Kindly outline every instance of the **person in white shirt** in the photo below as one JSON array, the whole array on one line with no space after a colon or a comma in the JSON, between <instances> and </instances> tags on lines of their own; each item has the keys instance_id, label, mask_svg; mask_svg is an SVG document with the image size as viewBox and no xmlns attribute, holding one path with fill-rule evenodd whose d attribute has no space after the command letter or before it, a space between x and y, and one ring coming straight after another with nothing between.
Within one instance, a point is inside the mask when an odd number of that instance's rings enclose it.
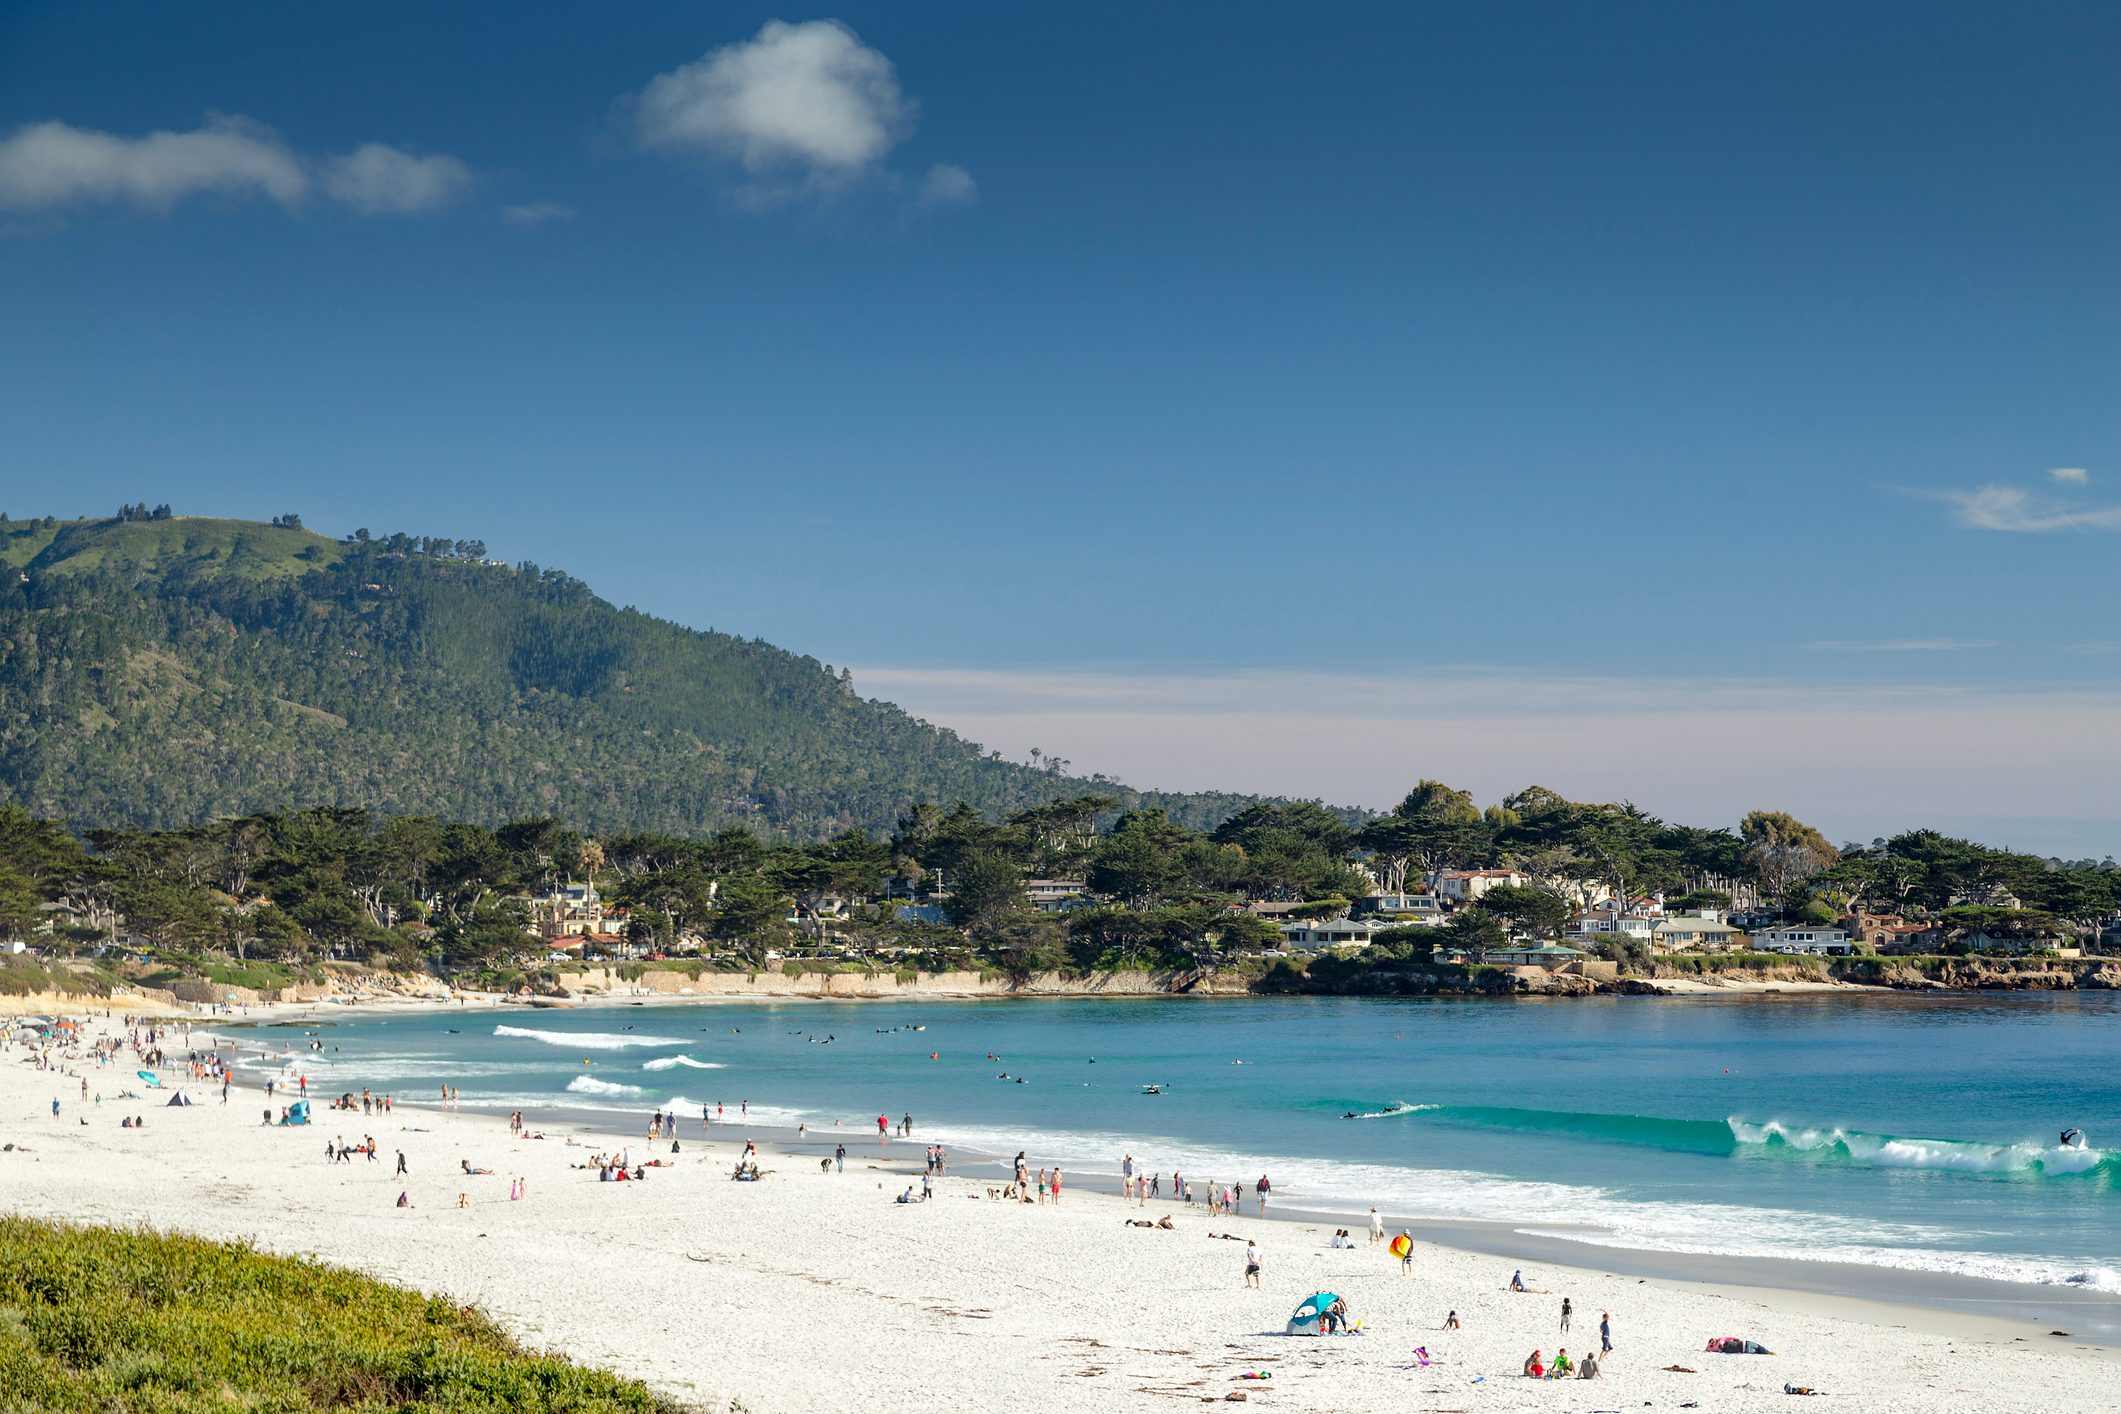
<instances>
[{"instance_id":1,"label":"person in white shirt","mask_svg":"<svg viewBox=\"0 0 2121 1414\"><path fill-rule=\"evenodd\" d=\"M1248 1240L1245 1251L1245 1285L1256 1290L1260 1285L1260 1250L1255 1242Z\"/></svg>"}]
</instances>

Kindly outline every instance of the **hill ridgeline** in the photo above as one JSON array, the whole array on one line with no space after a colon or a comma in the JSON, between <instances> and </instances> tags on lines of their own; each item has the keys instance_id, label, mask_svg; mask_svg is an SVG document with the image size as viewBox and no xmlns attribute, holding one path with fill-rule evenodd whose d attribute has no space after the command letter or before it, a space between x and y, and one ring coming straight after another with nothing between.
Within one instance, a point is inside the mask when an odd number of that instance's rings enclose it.
<instances>
[{"instance_id":1,"label":"hill ridgeline","mask_svg":"<svg viewBox=\"0 0 2121 1414\"><path fill-rule=\"evenodd\" d=\"M847 674L773 646L616 608L561 571L486 562L482 543L407 537L328 539L283 516L271 524L175 516L140 507L108 520L0 520L0 794L40 814L104 824L173 827L221 816L326 803L494 822L549 813L594 830L693 833L739 823L805 838L859 825L884 830L915 801L964 802L996 814L1095 789L1199 828L1243 808L1250 796L1146 793L1003 761L945 729L858 694Z\"/></svg>"}]
</instances>

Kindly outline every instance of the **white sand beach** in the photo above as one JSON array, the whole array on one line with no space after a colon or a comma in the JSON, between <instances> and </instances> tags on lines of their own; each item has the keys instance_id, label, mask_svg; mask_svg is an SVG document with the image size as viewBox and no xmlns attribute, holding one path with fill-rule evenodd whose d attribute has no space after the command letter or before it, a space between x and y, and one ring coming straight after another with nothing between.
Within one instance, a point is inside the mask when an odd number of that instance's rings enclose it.
<instances>
[{"instance_id":1,"label":"white sand beach","mask_svg":"<svg viewBox=\"0 0 2121 1414\"><path fill-rule=\"evenodd\" d=\"M638 1377L703 1407L753 1410L1165 1410L1243 1393L1249 1406L1295 1411L1388 1407L1427 1410L1805 1409L1784 1384L1824 1390L1821 1406L1891 1411L2117 1408L2114 1354L2050 1336L1952 1326L1946 1318L1797 1294L1717 1292L1693 1285L1527 1265L1528 1295L1504 1290L1512 1263L1420 1242L1410 1276L1358 1230L1355 1251L1330 1249L1332 1225L1217 1218L1152 1202L1146 1216L1174 1212L1175 1232L1125 1227L1141 1210L1113 1195L1118 1173L1069 1173L1058 1208L989 1200L999 1172L947 1176L927 1204L892 1202L913 1178L880 1162L921 1164L922 1141L848 1137L846 1172L821 1172L818 1157L767 1154L762 1182L729 1181L746 1129L685 1123L678 1155L634 1132L545 1125L545 1139L514 1139L501 1117L401 1105L388 1115L318 1109L309 1128L263 1127L258 1093L178 1082L198 1103L177 1109L133 1079L132 1063L37 1069L26 1046L0 1046L0 1202L24 1215L178 1229L321 1258L485 1308L527 1341ZM1518 1373L1528 1353L1597 1350L1600 1312L1611 1312L1614 1350L1599 1382L1535 1382ZM1318 1289L1344 1295L1362 1335L1297 1339L1280 1334L1292 1307ZM593 1152L620 1147L666 1162L638 1183L602 1183L582 1166ZM1774 1356L1709 1355L1704 1341L1727 1334L1763 1342ZM1261 1290L1242 1285L1244 1244L1210 1232L1257 1238L1264 1256ZM369 1135L380 1157L327 1162L327 1142ZM1574 1329L1558 1330L1562 1296L1574 1302ZM89 1020L87 1035L109 1034L116 1024ZM464 1178L460 1160L495 1173ZM1440 1328L1454 1308L1463 1329Z\"/></svg>"}]
</instances>

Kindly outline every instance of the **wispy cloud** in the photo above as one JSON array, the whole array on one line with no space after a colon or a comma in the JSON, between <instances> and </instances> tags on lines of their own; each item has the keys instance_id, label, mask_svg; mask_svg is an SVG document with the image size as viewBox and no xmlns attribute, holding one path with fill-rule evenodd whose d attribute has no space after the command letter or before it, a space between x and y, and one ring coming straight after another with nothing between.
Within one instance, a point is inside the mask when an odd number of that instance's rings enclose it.
<instances>
[{"instance_id":1,"label":"wispy cloud","mask_svg":"<svg viewBox=\"0 0 2121 1414\"><path fill-rule=\"evenodd\" d=\"M330 160L323 166L324 189L335 199L368 214L399 214L428 211L446 204L471 183L471 173L462 161L447 155L418 156L381 143L366 143L350 153Z\"/></svg>"},{"instance_id":2,"label":"wispy cloud","mask_svg":"<svg viewBox=\"0 0 2121 1414\"><path fill-rule=\"evenodd\" d=\"M1950 652L1988 649L2000 646L1996 640L1977 640L1940 637L1890 640L1821 640L1802 645L1807 649L1823 651L1852 652Z\"/></svg>"},{"instance_id":3,"label":"wispy cloud","mask_svg":"<svg viewBox=\"0 0 2121 1414\"><path fill-rule=\"evenodd\" d=\"M445 203L470 182L470 170L454 156L420 156L383 143L367 143L344 155L318 159L299 153L271 128L239 116L212 115L197 129L126 136L85 129L55 121L26 125L0 142L0 207L52 210L102 203L160 212L198 195L262 197L289 208L301 205L317 192L366 214L398 214L430 210Z\"/></svg>"},{"instance_id":4,"label":"wispy cloud","mask_svg":"<svg viewBox=\"0 0 2121 1414\"><path fill-rule=\"evenodd\" d=\"M919 105L902 92L892 61L835 20L767 21L753 38L709 51L700 59L653 78L633 101L636 134L643 147L704 153L735 163L752 180L744 195L753 202L803 191L830 191L883 171L886 158L914 129ZM977 187L964 168L938 163L919 185L915 200L922 206L963 205L972 199ZM887 184L902 189L902 178L886 173Z\"/></svg>"},{"instance_id":5,"label":"wispy cloud","mask_svg":"<svg viewBox=\"0 0 2121 1414\"><path fill-rule=\"evenodd\" d=\"M1253 790L1374 806L1389 805L1422 775L1447 779L1490 801L1535 781L1579 799L1631 799L1665 817L1700 824L1730 823L1767 800L1783 801L1836 838L1862 838L1919 824L1949 829L1976 818L2077 819L2109 849L2121 847L2121 755L2110 750L2111 723L2121 717L2121 691L1986 685L1824 684L1792 680L1539 675L1461 665L1399 675L1270 670L1178 672L1113 668L1007 670L856 666L855 684L1020 759L1035 744L1142 787ZM2043 849L2039 833L1998 842ZM2093 847L2073 835L2069 850Z\"/></svg>"},{"instance_id":6,"label":"wispy cloud","mask_svg":"<svg viewBox=\"0 0 2121 1414\"><path fill-rule=\"evenodd\" d=\"M532 202L504 207L501 212L502 219L510 225L522 229L532 229L549 223L571 221L576 214L573 208L554 200L540 200Z\"/></svg>"},{"instance_id":7,"label":"wispy cloud","mask_svg":"<svg viewBox=\"0 0 2121 1414\"><path fill-rule=\"evenodd\" d=\"M1995 483L1967 490L1947 489L1933 494L1952 508L1954 522L1963 527L1978 530L2017 533L2041 533L2065 530L2121 530L2121 505L2085 504L2080 498L2037 494L2019 485ZM2083 487L2089 482L2088 474L2081 468L2057 468L2048 474L2061 487Z\"/></svg>"},{"instance_id":8,"label":"wispy cloud","mask_svg":"<svg viewBox=\"0 0 2121 1414\"><path fill-rule=\"evenodd\" d=\"M926 208L966 205L977 201L977 184L970 174L960 167L950 164L936 164L928 172L922 183L917 196L917 205Z\"/></svg>"}]
</instances>

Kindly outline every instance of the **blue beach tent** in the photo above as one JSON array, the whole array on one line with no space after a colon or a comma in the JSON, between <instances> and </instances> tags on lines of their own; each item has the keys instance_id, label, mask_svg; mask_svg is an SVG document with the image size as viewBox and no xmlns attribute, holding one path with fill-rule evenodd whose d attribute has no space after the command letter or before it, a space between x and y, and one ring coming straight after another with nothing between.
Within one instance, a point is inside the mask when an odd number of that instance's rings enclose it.
<instances>
[{"instance_id":1,"label":"blue beach tent","mask_svg":"<svg viewBox=\"0 0 2121 1414\"><path fill-rule=\"evenodd\" d=\"M1339 1298L1335 1293L1320 1292L1307 1297L1292 1314L1285 1329L1285 1335L1320 1335L1324 1333L1322 1323L1324 1314Z\"/></svg>"}]
</instances>

